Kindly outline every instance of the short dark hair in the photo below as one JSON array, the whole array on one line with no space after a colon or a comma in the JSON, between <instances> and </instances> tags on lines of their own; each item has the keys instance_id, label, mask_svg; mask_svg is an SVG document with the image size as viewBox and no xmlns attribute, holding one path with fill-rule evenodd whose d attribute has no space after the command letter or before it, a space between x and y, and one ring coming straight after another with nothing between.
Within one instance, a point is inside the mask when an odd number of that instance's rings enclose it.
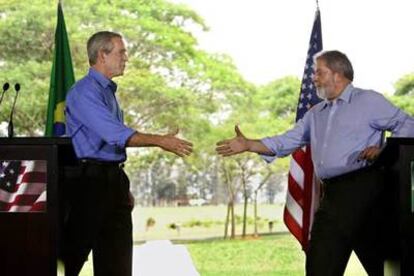
<instances>
[{"instance_id":1,"label":"short dark hair","mask_svg":"<svg viewBox=\"0 0 414 276\"><path fill-rule=\"evenodd\" d=\"M88 39L87 46L87 52L90 66L96 64L99 51L102 49L105 53L110 53L114 47L113 43L112 42L112 38L121 38L122 40L122 36L118 33L107 31L101 31L94 34Z\"/></svg>"},{"instance_id":2,"label":"short dark hair","mask_svg":"<svg viewBox=\"0 0 414 276\"><path fill-rule=\"evenodd\" d=\"M323 60L326 62L326 66L331 70L334 72L341 73L345 76L348 80L353 81L354 75L354 73L352 65L350 61L346 55L339 51L335 50L331 51L323 51L318 53L314 56L314 60Z\"/></svg>"}]
</instances>

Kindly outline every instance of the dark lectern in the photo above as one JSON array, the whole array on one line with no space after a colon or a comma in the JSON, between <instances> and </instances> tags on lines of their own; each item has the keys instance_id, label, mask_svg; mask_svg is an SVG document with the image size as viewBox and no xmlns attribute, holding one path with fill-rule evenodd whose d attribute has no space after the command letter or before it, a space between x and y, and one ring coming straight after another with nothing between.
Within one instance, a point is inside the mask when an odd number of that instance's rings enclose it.
<instances>
[{"instance_id":1,"label":"dark lectern","mask_svg":"<svg viewBox=\"0 0 414 276\"><path fill-rule=\"evenodd\" d=\"M75 165L76 161L70 139L66 138L0 138L0 201L0 274L5 276L46 275L57 275L57 258L60 234L59 227L59 196L64 176L63 167ZM17 177L13 178L17 172Z\"/></svg>"},{"instance_id":2,"label":"dark lectern","mask_svg":"<svg viewBox=\"0 0 414 276\"><path fill-rule=\"evenodd\" d=\"M385 168L387 197L388 201L384 204L389 204L389 219L386 227L390 230L385 240L388 242L388 258L392 260L398 260L399 266L393 270L399 270L399 275L414 275L414 138L388 138L386 147L381 154L377 163Z\"/></svg>"}]
</instances>

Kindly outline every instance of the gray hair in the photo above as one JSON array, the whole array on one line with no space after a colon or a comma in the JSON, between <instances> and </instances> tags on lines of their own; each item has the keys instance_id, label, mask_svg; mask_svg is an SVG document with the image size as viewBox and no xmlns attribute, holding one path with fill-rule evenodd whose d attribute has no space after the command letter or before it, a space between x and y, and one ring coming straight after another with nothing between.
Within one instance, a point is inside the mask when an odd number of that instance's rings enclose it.
<instances>
[{"instance_id":1,"label":"gray hair","mask_svg":"<svg viewBox=\"0 0 414 276\"><path fill-rule=\"evenodd\" d=\"M319 60L323 60L326 62L326 66L331 70L334 72L343 74L346 78L352 82L354 77L354 73L352 65L347 56L341 52L334 50L332 51L324 51L317 53L314 57L314 61Z\"/></svg>"},{"instance_id":2,"label":"gray hair","mask_svg":"<svg viewBox=\"0 0 414 276\"><path fill-rule=\"evenodd\" d=\"M112 42L113 37L114 38L119 38L123 39L121 35L117 33L108 31L102 31L94 34L88 39L87 46L87 52L90 66L91 65L95 65L97 61L99 51L102 50L106 53L110 53L113 50L114 46Z\"/></svg>"}]
</instances>

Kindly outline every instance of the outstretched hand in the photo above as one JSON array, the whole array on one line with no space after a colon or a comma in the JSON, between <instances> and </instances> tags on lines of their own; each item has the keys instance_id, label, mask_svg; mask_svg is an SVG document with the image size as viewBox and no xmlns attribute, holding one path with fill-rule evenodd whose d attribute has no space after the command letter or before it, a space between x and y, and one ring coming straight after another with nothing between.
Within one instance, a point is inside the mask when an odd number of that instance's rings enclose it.
<instances>
[{"instance_id":1,"label":"outstretched hand","mask_svg":"<svg viewBox=\"0 0 414 276\"><path fill-rule=\"evenodd\" d=\"M236 124L235 129L236 137L229 139L220 141L217 143L216 152L220 155L225 156L229 156L245 152L249 150L248 140L241 131L238 126Z\"/></svg>"},{"instance_id":2,"label":"outstretched hand","mask_svg":"<svg viewBox=\"0 0 414 276\"><path fill-rule=\"evenodd\" d=\"M188 156L193 152L192 148L193 144L190 142L176 137L179 131L179 129L178 128L173 131L167 134L163 135L163 141L160 146L161 148L165 150L173 153L181 157Z\"/></svg>"}]
</instances>

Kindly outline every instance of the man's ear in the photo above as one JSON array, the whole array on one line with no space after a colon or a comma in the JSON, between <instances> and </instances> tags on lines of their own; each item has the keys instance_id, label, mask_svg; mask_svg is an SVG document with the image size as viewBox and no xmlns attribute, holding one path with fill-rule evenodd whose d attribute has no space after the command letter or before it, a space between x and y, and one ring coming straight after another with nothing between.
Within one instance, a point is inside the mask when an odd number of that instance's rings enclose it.
<instances>
[{"instance_id":1,"label":"man's ear","mask_svg":"<svg viewBox=\"0 0 414 276\"><path fill-rule=\"evenodd\" d=\"M106 54L105 53L102 49L98 51L98 61L103 64L104 63L105 63L106 58Z\"/></svg>"},{"instance_id":2,"label":"man's ear","mask_svg":"<svg viewBox=\"0 0 414 276\"><path fill-rule=\"evenodd\" d=\"M338 83L340 81L341 77L339 73L338 72L334 72L333 77L334 83Z\"/></svg>"}]
</instances>

